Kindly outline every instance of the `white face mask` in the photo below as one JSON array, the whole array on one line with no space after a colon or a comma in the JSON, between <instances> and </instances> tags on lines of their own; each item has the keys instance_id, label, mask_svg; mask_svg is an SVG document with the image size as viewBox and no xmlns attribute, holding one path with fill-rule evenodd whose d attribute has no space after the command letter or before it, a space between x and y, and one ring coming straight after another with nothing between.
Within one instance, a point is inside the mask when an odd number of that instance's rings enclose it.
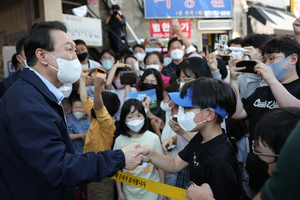
<instances>
[{"instance_id":1,"label":"white face mask","mask_svg":"<svg viewBox=\"0 0 300 200\"><path fill-rule=\"evenodd\" d=\"M21 64L23 67L24 68L29 68L29 66L27 64L26 59L22 59L24 58L20 55L19 54L20 59L26 64L21 63Z\"/></svg>"},{"instance_id":2,"label":"white face mask","mask_svg":"<svg viewBox=\"0 0 300 200\"><path fill-rule=\"evenodd\" d=\"M58 89L63 93L64 97L64 98L68 98L70 95L72 91L72 85L70 86L63 86L59 88Z\"/></svg>"},{"instance_id":3,"label":"white face mask","mask_svg":"<svg viewBox=\"0 0 300 200\"><path fill-rule=\"evenodd\" d=\"M180 92L185 83L181 82L180 83L180 84L179 88Z\"/></svg>"},{"instance_id":4,"label":"white face mask","mask_svg":"<svg viewBox=\"0 0 300 200\"><path fill-rule=\"evenodd\" d=\"M184 52L183 51L179 49L176 49L172 51L171 52L170 54L172 59L175 60L179 60L183 58Z\"/></svg>"},{"instance_id":5,"label":"white face mask","mask_svg":"<svg viewBox=\"0 0 300 200\"><path fill-rule=\"evenodd\" d=\"M85 117L86 113L87 112L73 112L73 115L79 120L80 120Z\"/></svg>"},{"instance_id":6,"label":"white face mask","mask_svg":"<svg viewBox=\"0 0 300 200\"><path fill-rule=\"evenodd\" d=\"M172 61L172 58L168 57L165 57L163 63L164 67L165 66L169 65Z\"/></svg>"},{"instance_id":7,"label":"white face mask","mask_svg":"<svg viewBox=\"0 0 300 200\"><path fill-rule=\"evenodd\" d=\"M143 61L146 55L147 54L144 54L138 53L134 55L137 60L141 62L142 61Z\"/></svg>"},{"instance_id":8,"label":"white face mask","mask_svg":"<svg viewBox=\"0 0 300 200\"><path fill-rule=\"evenodd\" d=\"M153 65L148 65L147 64L146 69L157 69L155 70L160 71L159 68L160 70L160 66L158 65L157 65L151 64Z\"/></svg>"},{"instance_id":9,"label":"white face mask","mask_svg":"<svg viewBox=\"0 0 300 200\"><path fill-rule=\"evenodd\" d=\"M162 110L167 111L171 111L174 106L174 105L171 107L169 107L169 105L172 101L172 100L168 103L164 103L162 100L160 106Z\"/></svg>"},{"instance_id":10,"label":"white face mask","mask_svg":"<svg viewBox=\"0 0 300 200\"><path fill-rule=\"evenodd\" d=\"M141 120L135 120L127 122L125 120L125 123L129 129L136 133L140 131L140 129L144 126L145 120L145 119Z\"/></svg>"},{"instance_id":11,"label":"white face mask","mask_svg":"<svg viewBox=\"0 0 300 200\"><path fill-rule=\"evenodd\" d=\"M58 80L63 84L72 84L76 82L80 77L81 73L81 65L78 59L71 60L66 60L61 58L57 58L45 50L44 51L46 52L54 58L55 58L58 66L58 69L48 64L49 66L57 71L58 71L57 76Z\"/></svg>"},{"instance_id":12,"label":"white face mask","mask_svg":"<svg viewBox=\"0 0 300 200\"><path fill-rule=\"evenodd\" d=\"M201 124L205 122L207 122L207 120L200 122L196 124L194 121L195 115L202 112L206 110L207 108L201 111L195 113L193 112L186 112L184 108L180 106L178 112L178 114L177 119L180 126L183 130L188 131L192 131L196 126Z\"/></svg>"}]
</instances>

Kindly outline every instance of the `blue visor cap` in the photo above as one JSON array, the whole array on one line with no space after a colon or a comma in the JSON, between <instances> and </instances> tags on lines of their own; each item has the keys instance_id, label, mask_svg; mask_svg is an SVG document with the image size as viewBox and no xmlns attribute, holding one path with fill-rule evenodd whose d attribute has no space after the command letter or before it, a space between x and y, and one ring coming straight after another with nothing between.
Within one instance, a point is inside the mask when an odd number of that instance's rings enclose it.
<instances>
[{"instance_id":1,"label":"blue visor cap","mask_svg":"<svg viewBox=\"0 0 300 200\"><path fill-rule=\"evenodd\" d=\"M175 104L184 107L195 107L200 105L193 104L192 101L193 90L191 89L190 89L187 91L187 95L183 98L180 97L180 92L178 92L168 93L168 95ZM218 107L214 108L210 106L207 106L207 108L212 108L215 112L216 113L222 117L222 118L226 118L227 116L227 112L226 110L222 108L217 104L217 106Z\"/></svg>"}]
</instances>

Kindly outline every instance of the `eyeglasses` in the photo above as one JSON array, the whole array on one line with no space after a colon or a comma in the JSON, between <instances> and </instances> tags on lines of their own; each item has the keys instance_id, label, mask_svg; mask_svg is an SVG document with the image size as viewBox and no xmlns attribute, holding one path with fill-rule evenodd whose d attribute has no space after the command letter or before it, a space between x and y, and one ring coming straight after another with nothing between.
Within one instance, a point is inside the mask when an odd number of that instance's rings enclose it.
<instances>
[{"instance_id":1,"label":"eyeglasses","mask_svg":"<svg viewBox=\"0 0 300 200\"><path fill-rule=\"evenodd\" d=\"M267 58L265 57L262 58L261 62L265 63L263 64L270 63L274 63L274 60L279 57L285 57L285 55L280 55L270 54L272 55L268 55Z\"/></svg>"},{"instance_id":2,"label":"eyeglasses","mask_svg":"<svg viewBox=\"0 0 300 200\"><path fill-rule=\"evenodd\" d=\"M179 79L181 78L177 79L176 80L176 81L179 85L182 81L182 83L186 83L191 81L197 78L194 77L193 78Z\"/></svg>"},{"instance_id":3,"label":"eyeglasses","mask_svg":"<svg viewBox=\"0 0 300 200\"><path fill-rule=\"evenodd\" d=\"M280 155L276 154L269 154L256 152L255 147L255 143L253 139L252 142L252 150L255 155L260 156L270 156L277 157Z\"/></svg>"}]
</instances>

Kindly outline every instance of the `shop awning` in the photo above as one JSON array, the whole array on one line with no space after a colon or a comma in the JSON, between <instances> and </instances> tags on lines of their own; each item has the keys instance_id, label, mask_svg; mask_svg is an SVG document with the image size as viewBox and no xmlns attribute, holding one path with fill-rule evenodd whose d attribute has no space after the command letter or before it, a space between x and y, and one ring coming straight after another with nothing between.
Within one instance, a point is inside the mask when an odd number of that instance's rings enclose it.
<instances>
[{"instance_id":1,"label":"shop awning","mask_svg":"<svg viewBox=\"0 0 300 200\"><path fill-rule=\"evenodd\" d=\"M290 13L282 11L269 8L253 6L253 7L249 8L248 13L248 34L255 33L266 34L287 35L293 35L294 33L292 24L296 18L295 16Z\"/></svg>"}]
</instances>

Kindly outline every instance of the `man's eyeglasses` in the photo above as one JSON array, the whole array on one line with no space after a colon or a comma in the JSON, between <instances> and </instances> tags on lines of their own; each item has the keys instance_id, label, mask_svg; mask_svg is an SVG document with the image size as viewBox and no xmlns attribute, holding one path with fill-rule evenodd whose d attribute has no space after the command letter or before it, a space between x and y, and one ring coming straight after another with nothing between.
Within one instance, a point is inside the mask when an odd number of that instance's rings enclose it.
<instances>
[{"instance_id":1,"label":"man's eyeglasses","mask_svg":"<svg viewBox=\"0 0 300 200\"><path fill-rule=\"evenodd\" d=\"M255 143L253 139L252 142L252 150L254 155L261 156L270 156L277 157L280 155L276 154L269 154L256 152L255 147Z\"/></svg>"},{"instance_id":2,"label":"man's eyeglasses","mask_svg":"<svg viewBox=\"0 0 300 200\"><path fill-rule=\"evenodd\" d=\"M273 63L276 58L279 57L283 57L284 56L285 58L285 55L279 55L271 54L266 57L268 58L264 57L262 58L261 62L265 63L263 64L269 63Z\"/></svg>"}]
</instances>

